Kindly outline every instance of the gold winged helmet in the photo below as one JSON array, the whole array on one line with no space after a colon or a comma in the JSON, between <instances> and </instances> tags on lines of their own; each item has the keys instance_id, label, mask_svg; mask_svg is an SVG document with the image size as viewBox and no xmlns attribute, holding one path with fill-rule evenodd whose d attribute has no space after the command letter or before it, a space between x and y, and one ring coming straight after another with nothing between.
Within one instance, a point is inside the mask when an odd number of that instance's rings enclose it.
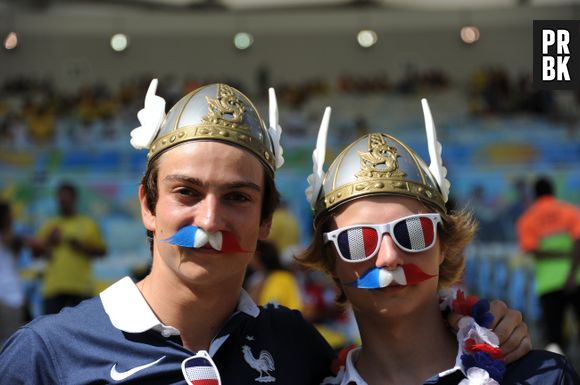
<instances>
[{"instance_id":1,"label":"gold winged helmet","mask_svg":"<svg viewBox=\"0 0 580 385\"><path fill-rule=\"evenodd\" d=\"M156 95L157 79L153 79L145 99L145 107L137 113L141 125L131 132L131 144L138 149L149 149L148 158L149 162L168 149L185 142L196 140L207 140L227 142L251 151L263 164L272 175L284 162L280 139L282 129L278 123L278 110L274 90L270 88L270 124L268 128L251 100L238 90L225 84L211 84L197 89L187 94L172 107L165 116L165 100Z\"/></svg>"},{"instance_id":2,"label":"gold winged helmet","mask_svg":"<svg viewBox=\"0 0 580 385\"><path fill-rule=\"evenodd\" d=\"M435 128L427 102L422 99L431 163L430 167L409 147L398 139L386 133L370 133L356 140L341 151L325 173L321 170L325 155L326 137L330 112L327 108L319 134L316 148L313 153L314 173L308 177L309 185L307 197L314 212L314 227L319 224L322 214L331 212L341 205L356 198L377 194L410 196L433 206L445 213L450 184L446 177L446 170L441 161L441 145L437 140Z\"/></svg>"}]
</instances>

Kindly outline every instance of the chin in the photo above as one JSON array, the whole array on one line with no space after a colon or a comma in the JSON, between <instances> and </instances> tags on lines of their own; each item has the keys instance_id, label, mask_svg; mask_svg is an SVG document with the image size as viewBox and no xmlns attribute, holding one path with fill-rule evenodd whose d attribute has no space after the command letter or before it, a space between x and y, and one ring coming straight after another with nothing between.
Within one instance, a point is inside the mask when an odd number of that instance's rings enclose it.
<instances>
[{"instance_id":1,"label":"chin","mask_svg":"<svg viewBox=\"0 0 580 385\"><path fill-rule=\"evenodd\" d=\"M412 312L417 308L425 305L422 295L417 290L417 285L406 286L398 285L374 289L356 289L350 288L345 292L348 300L354 308L365 313L375 313L382 316L392 316L405 315Z\"/></svg>"}]
</instances>

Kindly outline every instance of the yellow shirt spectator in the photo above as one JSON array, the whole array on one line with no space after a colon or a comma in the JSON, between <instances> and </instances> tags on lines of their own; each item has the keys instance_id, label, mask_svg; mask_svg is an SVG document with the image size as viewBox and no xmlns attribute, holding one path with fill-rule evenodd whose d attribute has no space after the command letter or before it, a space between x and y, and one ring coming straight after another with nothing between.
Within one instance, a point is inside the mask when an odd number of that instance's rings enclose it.
<instances>
[{"instance_id":1,"label":"yellow shirt spectator","mask_svg":"<svg viewBox=\"0 0 580 385\"><path fill-rule=\"evenodd\" d=\"M96 223L89 217L77 215L72 217L55 217L44 224L38 232L38 238L47 240L54 231L60 232L61 242L52 249L51 256L45 274L43 293L46 298L63 293L74 295L90 296L94 295L93 286L93 280L91 264L91 258L71 245L69 241L78 241L85 245L96 248L105 248L102 235Z\"/></svg>"}]
</instances>

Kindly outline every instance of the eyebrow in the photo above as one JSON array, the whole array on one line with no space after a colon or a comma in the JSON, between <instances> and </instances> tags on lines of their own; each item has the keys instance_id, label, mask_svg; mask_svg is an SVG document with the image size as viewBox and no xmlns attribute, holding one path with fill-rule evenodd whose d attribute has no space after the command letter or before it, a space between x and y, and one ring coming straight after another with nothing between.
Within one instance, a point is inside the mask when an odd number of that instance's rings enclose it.
<instances>
[{"instance_id":1,"label":"eyebrow","mask_svg":"<svg viewBox=\"0 0 580 385\"><path fill-rule=\"evenodd\" d=\"M184 182L189 184L196 185L202 187L207 187L207 183L202 182L199 178L196 178L185 175L179 174L172 174L165 177L164 180L170 182ZM222 184L218 187L228 190L232 189L247 188L254 190L261 193L262 189L260 186L253 182L241 180Z\"/></svg>"}]
</instances>

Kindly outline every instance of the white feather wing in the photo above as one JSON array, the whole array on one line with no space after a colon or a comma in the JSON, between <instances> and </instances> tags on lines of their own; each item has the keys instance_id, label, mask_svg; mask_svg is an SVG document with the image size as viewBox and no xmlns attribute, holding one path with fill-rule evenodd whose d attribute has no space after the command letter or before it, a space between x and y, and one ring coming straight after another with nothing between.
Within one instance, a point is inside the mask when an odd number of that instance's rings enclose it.
<instances>
[{"instance_id":1,"label":"white feather wing","mask_svg":"<svg viewBox=\"0 0 580 385\"><path fill-rule=\"evenodd\" d=\"M158 83L158 79L152 79L145 98L144 108L140 110L137 114L138 119L141 125L130 132L131 138L130 142L133 147L137 149L148 149L157 134L165 116L165 107L166 103L164 99L156 94L156 91Z\"/></svg>"},{"instance_id":2,"label":"white feather wing","mask_svg":"<svg viewBox=\"0 0 580 385\"><path fill-rule=\"evenodd\" d=\"M447 170L443 165L441 154L442 152L442 147L440 143L437 139L436 129L429 106L427 101L424 97L421 101L423 110L428 143L428 148L430 159L429 169L435 178L441 190L444 201L447 202L450 188L450 183L446 178L447 174Z\"/></svg>"},{"instance_id":3,"label":"white feather wing","mask_svg":"<svg viewBox=\"0 0 580 385\"><path fill-rule=\"evenodd\" d=\"M305 191L306 197L312 209L314 209L318 195L322 186L323 172L323 168L326 155L326 144L329 122L331 111L331 107L326 107L318 134L317 138L316 147L313 152L312 156L313 164L313 173L308 176L307 180L309 185Z\"/></svg>"},{"instance_id":4,"label":"white feather wing","mask_svg":"<svg viewBox=\"0 0 580 385\"><path fill-rule=\"evenodd\" d=\"M276 97L274 88L269 88L269 126L268 130L273 143L274 155L276 159L276 169L280 168L284 163L283 153L283 149L280 142L282 132L282 128L279 124L279 116Z\"/></svg>"}]
</instances>

